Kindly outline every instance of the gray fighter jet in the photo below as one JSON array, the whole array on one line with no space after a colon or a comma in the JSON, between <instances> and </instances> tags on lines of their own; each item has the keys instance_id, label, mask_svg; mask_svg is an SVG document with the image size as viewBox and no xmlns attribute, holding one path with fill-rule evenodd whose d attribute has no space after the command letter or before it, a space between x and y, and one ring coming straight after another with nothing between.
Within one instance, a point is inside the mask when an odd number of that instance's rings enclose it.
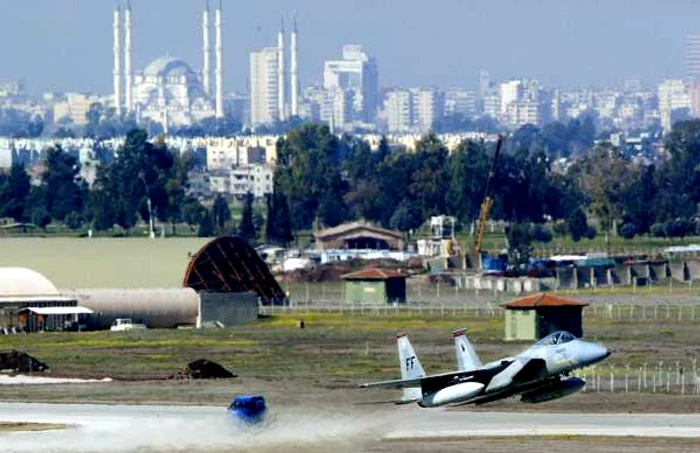
<instances>
[{"instance_id":1,"label":"gray fighter jet","mask_svg":"<svg viewBox=\"0 0 700 453\"><path fill-rule=\"evenodd\" d=\"M482 365L465 334L466 328L453 332L458 367L458 371L427 376L406 334L397 334L398 352L402 378L398 380L361 384L361 388L386 388L403 390L403 398L395 403L408 403L417 402L420 407L432 407L457 404L482 404L517 395L521 395L521 401L527 403L539 403L563 397L581 390L585 384L584 380L569 375L574 370L600 362L612 353L603 346L581 340L569 333L562 331L553 333L540 340L518 355Z\"/></svg>"}]
</instances>

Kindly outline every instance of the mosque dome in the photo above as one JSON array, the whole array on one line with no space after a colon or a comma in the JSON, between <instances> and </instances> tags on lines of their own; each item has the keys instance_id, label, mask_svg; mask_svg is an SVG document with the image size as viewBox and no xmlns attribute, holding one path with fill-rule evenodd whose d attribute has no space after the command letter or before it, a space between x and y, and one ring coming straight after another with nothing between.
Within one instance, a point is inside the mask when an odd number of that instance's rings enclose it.
<instances>
[{"instance_id":1,"label":"mosque dome","mask_svg":"<svg viewBox=\"0 0 700 453\"><path fill-rule=\"evenodd\" d=\"M171 57L161 57L150 63L143 71L144 76L149 77L162 77L185 76L191 76L195 74L189 66L183 61L179 59Z\"/></svg>"}]
</instances>

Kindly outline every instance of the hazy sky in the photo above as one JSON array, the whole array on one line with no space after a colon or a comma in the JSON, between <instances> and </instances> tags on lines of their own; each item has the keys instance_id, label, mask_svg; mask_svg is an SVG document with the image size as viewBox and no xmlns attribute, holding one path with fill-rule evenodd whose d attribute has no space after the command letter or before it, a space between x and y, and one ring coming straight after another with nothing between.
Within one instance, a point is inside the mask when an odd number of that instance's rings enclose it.
<instances>
[{"instance_id":1,"label":"hazy sky","mask_svg":"<svg viewBox=\"0 0 700 453\"><path fill-rule=\"evenodd\" d=\"M274 46L282 12L288 19L296 9L300 28L300 76L304 85L321 79L323 60L337 58L343 43L360 43L379 60L380 85L420 86L425 85L476 87L479 69L487 69L495 79L515 76L536 78L551 86L618 86L628 76L641 77L646 84L656 83L665 77L685 77L684 40L688 33L700 33L700 0L344 0L224 0L225 91L244 90L248 75L248 52L265 46ZM31 94L48 90L110 92L112 83L112 16L117 0L4 0L1 7L3 22L0 32L0 80L22 78ZM134 44L134 68L141 71L149 61L166 54L184 59L197 72L201 67L201 13L205 0L133 0Z\"/></svg>"}]
</instances>

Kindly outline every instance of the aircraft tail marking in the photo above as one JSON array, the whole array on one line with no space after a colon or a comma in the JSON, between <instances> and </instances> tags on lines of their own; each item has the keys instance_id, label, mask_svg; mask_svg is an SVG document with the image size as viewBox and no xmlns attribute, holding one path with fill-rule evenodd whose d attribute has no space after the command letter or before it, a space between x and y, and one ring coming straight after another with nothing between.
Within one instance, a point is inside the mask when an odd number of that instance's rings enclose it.
<instances>
[{"instance_id":1,"label":"aircraft tail marking","mask_svg":"<svg viewBox=\"0 0 700 453\"><path fill-rule=\"evenodd\" d=\"M467 329L459 329L454 331L453 332L453 337L458 366L458 371L472 371L481 368L482 364L473 347L466 336Z\"/></svg>"},{"instance_id":2,"label":"aircraft tail marking","mask_svg":"<svg viewBox=\"0 0 700 453\"><path fill-rule=\"evenodd\" d=\"M420 378L427 376L406 334L401 333L396 335L399 360L399 364L401 371L401 376L403 380ZM403 388L403 394L402 401L409 402L414 401L418 401L422 399L422 391L420 387Z\"/></svg>"}]
</instances>

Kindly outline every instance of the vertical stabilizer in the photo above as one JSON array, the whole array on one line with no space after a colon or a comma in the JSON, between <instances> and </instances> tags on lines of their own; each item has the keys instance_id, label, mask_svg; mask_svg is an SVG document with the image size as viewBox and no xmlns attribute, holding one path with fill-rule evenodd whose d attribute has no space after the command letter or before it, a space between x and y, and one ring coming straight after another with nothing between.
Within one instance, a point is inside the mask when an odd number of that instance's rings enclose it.
<instances>
[{"instance_id":1,"label":"vertical stabilizer","mask_svg":"<svg viewBox=\"0 0 700 453\"><path fill-rule=\"evenodd\" d=\"M402 333L397 335L397 345L398 349L399 363L401 370L401 376L403 380L424 377L426 374L406 334ZM422 399L422 392L420 387L404 388L402 401L418 401Z\"/></svg>"},{"instance_id":2,"label":"vertical stabilizer","mask_svg":"<svg viewBox=\"0 0 700 453\"><path fill-rule=\"evenodd\" d=\"M453 337L458 365L458 371L470 371L481 368L482 364L473 347L466 336L467 329L461 329L453 331Z\"/></svg>"}]
</instances>

